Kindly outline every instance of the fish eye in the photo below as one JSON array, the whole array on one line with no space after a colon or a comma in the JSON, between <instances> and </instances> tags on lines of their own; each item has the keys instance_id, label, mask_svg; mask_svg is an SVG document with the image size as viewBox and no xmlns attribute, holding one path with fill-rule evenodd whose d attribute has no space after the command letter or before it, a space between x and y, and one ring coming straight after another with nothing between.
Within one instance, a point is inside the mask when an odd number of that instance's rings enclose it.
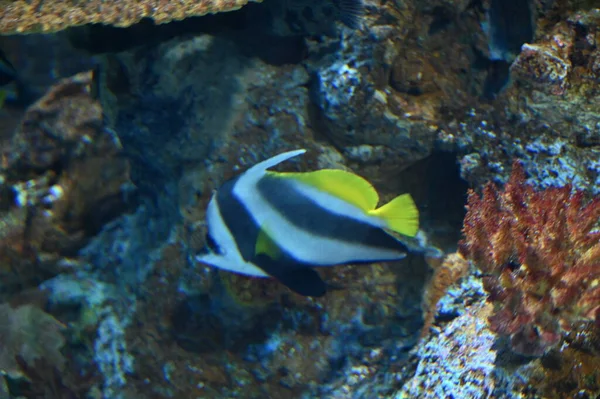
<instances>
[{"instance_id":1,"label":"fish eye","mask_svg":"<svg viewBox=\"0 0 600 399\"><path fill-rule=\"evenodd\" d=\"M205 238L206 246L214 253L218 254L222 254L222 252L220 247L216 242L210 233L207 233Z\"/></svg>"}]
</instances>

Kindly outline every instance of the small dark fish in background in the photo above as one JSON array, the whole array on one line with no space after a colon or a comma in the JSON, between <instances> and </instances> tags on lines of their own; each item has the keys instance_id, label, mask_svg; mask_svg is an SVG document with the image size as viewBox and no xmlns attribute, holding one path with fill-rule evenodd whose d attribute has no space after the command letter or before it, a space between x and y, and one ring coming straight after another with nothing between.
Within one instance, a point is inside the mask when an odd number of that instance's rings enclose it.
<instances>
[{"instance_id":1,"label":"small dark fish in background","mask_svg":"<svg viewBox=\"0 0 600 399\"><path fill-rule=\"evenodd\" d=\"M4 86L15 80L17 74L16 70L12 64L8 61L4 53L0 49L0 86Z\"/></svg>"},{"instance_id":2,"label":"small dark fish in background","mask_svg":"<svg viewBox=\"0 0 600 399\"><path fill-rule=\"evenodd\" d=\"M0 49L0 109L4 104L4 103L9 96L15 96L15 88L17 77L17 72L13 65L9 62L3 52Z\"/></svg>"},{"instance_id":3,"label":"small dark fish in background","mask_svg":"<svg viewBox=\"0 0 600 399\"><path fill-rule=\"evenodd\" d=\"M532 0L491 0L489 7L486 11L486 20L482 26L488 38L489 58L487 62L488 71L482 95L484 99L493 100L507 87L510 81L510 66L521 50L522 44L533 42L535 34L535 21Z\"/></svg>"},{"instance_id":4,"label":"small dark fish in background","mask_svg":"<svg viewBox=\"0 0 600 399\"><path fill-rule=\"evenodd\" d=\"M503 60L511 63L520 52L521 46L525 43L529 43L534 39L535 31L535 25L532 0L492 0L486 14L487 20L484 28L487 33L491 60Z\"/></svg>"},{"instance_id":5,"label":"small dark fish in background","mask_svg":"<svg viewBox=\"0 0 600 399\"><path fill-rule=\"evenodd\" d=\"M253 22L258 22L257 26L261 26L270 34L277 36L316 36L320 35L335 36L337 32L336 21L340 21L350 29L359 29L364 11L364 5L362 0L266 0L249 9L248 16Z\"/></svg>"},{"instance_id":6,"label":"small dark fish in background","mask_svg":"<svg viewBox=\"0 0 600 399\"><path fill-rule=\"evenodd\" d=\"M9 104L19 106L26 106L32 102L32 96L30 92L22 81L16 69L8 59L2 50L0 48L0 110L5 104Z\"/></svg>"}]
</instances>

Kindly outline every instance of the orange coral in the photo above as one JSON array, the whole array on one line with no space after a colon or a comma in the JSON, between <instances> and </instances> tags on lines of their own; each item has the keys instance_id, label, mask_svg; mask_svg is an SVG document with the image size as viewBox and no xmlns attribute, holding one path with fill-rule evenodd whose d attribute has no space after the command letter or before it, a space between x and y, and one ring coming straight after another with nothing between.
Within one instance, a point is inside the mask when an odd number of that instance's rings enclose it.
<instances>
[{"instance_id":1,"label":"orange coral","mask_svg":"<svg viewBox=\"0 0 600 399\"><path fill-rule=\"evenodd\" d=\"M58 31L69 27L93 23L101 23L124 27L132 25L138 22L143 18L151 18L157 23L164 23L175 20L180 20L188 17L235 10L239 9L250 1L262 1L260 0L192 0L180 1L156 0L90 0L78 1L56 0L0 0L0 33L4 34L15 33L33 33Z\"/></svg>"},{"instance_id":2,"label":"orange coral","mask_svg":"<svg viewBox=\"0 0 600 399\"><path fill-rule=\"evenodd\" d=\"M490 319L492 330L509 337L513 351L527 355L541 355L561 341L563 333L579 322L600 322L600 232L597 227L600 216L600 197L587 202L583 191L574 191L568 186L537 191L525 182L525 174L520 164L515 161L510 179L501 193L491 182L483 189L483 196L470 192L463 230L465 237L460 246L460 252L478 266L485 274L484 285L496 307L495 313Z\"/></svg>"}]
</instances>

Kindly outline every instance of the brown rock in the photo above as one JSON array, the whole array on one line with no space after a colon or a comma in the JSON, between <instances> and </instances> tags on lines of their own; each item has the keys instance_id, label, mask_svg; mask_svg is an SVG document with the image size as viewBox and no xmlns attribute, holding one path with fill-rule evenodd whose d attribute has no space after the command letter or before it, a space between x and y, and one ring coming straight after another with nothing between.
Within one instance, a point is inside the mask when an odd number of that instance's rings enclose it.
<instances>
[{"instance_id":1,"label":"brown rock","mask_svg":"<svg viewBox=\"0 0 600 399\"><path fill-rule=\"evenodd\" d=\"M104 127L101 105L91 96L92 72L85 72L60 82L28 109L21 124L11 138L5 138L0 155L0 269L3 285L14 283L15 289L31 280L36 281L53 273L53 265L63 257L74 257L79 249L109 220L125 210L127 188L129 183L129 162L122 156L120 143L116 134Z\"/></svg>"},{"instance_id":2,"label":"brown rock","mask_svg":"<svg viewBox=\"0 0 600 399\"><path fill-rule=\"evenodd\" d=\"M435 81L435 77L437 72L425 57L421 56L416 52L408 51L400 55L393 63L390 79L390 83L393 88L399 92L413 95L417 95L434 92L439 89Z\"/></svg>"}]
</instances>

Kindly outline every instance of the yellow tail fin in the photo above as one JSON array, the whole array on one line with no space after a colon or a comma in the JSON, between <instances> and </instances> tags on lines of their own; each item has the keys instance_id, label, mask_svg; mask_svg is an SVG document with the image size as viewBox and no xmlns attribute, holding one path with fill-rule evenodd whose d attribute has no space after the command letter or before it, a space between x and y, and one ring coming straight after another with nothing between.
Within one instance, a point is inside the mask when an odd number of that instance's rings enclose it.
<instances>
[{"instance_id":1,"label":"yellow tail fin","mask_svg":"<svg viewBox=\"0 0 600 399\"><path fill-rule=\"evenodd\" d=\"M403 194L377 209L370 211L369 214L380 217L382 219L387 222L387 227L391 230L407 236L413 237L417 234L419 227L419 215L418 210L410 194Z\"/></svg>"}]
</instances>

